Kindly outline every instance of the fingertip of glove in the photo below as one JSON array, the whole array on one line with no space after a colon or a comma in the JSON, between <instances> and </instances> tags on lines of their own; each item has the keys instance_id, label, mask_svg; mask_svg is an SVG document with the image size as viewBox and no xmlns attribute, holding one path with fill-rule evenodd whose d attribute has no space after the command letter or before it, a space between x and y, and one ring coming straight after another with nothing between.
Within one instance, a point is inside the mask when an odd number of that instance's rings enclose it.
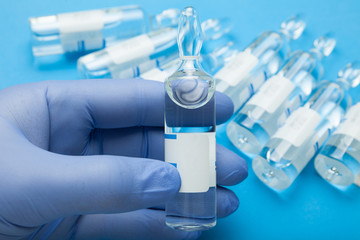
<instances>
[{"instance_id":1,"label":"fingertip of glove","mask_svg":"<svg viewBox=\"0 0 360 240\"><path fill-rule=\"evenodd\" d=\"M228 216L233 213L238 209L239 205L239 200L235 193L228 189L219 187L217 194L217 198L219 203L221 203L222 204L218 204L218 211L217 209L218 214L217 217L222 218Z\"/></svg>"},{"instance_id":2,"label":"fingertip of glove","mask_svg":"<svg viewBox=\"0 0 360 240\"><path fill-rule=\"evenodd\" d=\"M231 205L230 209L231 213L236 211L238 208L240 204L240 202L238 198L235 194L232 195L235 197L231 197L231 199L229 200L231 204Z\"/></svg>"},{"instance_id":3,"label":"fingertip of glove","mask_svg":"<svg viewBox=\"0 0 360 240\"><path fill-rule=\"evenodd\" d=\"M248 176L248 166L245 160L236 154L234 154L238 157L237 164L238 174L237 172L238 177L238 181L241 182L247 178Z\"/></svg>"},{"instance_id":4,"label":"fingertip of glove","mask_svg":"<svg viewBox=\"0 0 360 240\"><path fill-rule=\"evenodd\" d=\"M248 167L246 161L241 157L235 153L221 145L217 145L217 152L218 154L217 159L219 159L218 164L218 168L219 172L218 176L220 177L219 182L223 185L234 185L239 183L246 179L248 175ZM221 170L221 175L220 173Z\"/></svg>"},{"instance_id":5,"label":"fingertip of glove","mask_svg":"<svg viewBox=\"0 0 360 240\"><path fill-rule=\"evenodd\" d=\"M180 188L181 184L181 179L179 173L177 169L174 165L165 162L163 167L162 174L162 178L165 184L169 189L168 190L169 192L174 194L178 192Z\"/></svg>"},{"instance_id":6,"label":"fingertip of glove","mask_svg":"<svg viewBox=\"0 0 360 240\"><path fill-rule=\"evenodd\" d=\"M234 153L233 159L234 157L233 166L233 170L227 177L228 180L230 184L231 185L239 183L245 180L248 176L248 168L247 164L245 160L236 154Z\"/></svg>"},{"instance_id":7,"label":"fingertip of glove","mask_svg":"<svg viewBox=\"0 0 360 240\"><path fill-rule=\"evenodd\" d=\"M216 109L217 113L216 118L216 122L217 124L221 124L227 121L232 116L234 109L234 105L231 99L226 95L220 92L216 92Z\"/></svg>"}]
</instances>

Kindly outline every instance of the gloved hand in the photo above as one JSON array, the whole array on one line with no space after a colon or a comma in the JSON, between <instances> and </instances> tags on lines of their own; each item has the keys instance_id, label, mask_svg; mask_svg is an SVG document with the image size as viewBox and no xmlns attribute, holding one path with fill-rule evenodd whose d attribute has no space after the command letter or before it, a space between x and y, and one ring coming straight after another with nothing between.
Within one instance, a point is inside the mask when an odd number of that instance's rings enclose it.
<instances>
[{"instance_id":1,"label":"gloved hand","mask_svg":"<svg viewBox=\"0 0 360 240\"><path fill-rule=\"evenodd\" d=\"M165 213L160 207L180 189L180 177L175 167L162 161L164 157L164 86L160 83L135 79L123 80L49 81L15 86L0 91L0 239L186 239L193 239L199 237L200 233L175 231L165 225ZM222 146L217 146L217 180L219 185L235 185L247 177L247 166L243 159ZM238 200L234 193L220 186L217 191L218 207L218 217L224 217L235 211L238 206ZM218 123L226 121L232 114L233 106L228 97L218 93L216 106Z\"/></svg>"}]
</instances>

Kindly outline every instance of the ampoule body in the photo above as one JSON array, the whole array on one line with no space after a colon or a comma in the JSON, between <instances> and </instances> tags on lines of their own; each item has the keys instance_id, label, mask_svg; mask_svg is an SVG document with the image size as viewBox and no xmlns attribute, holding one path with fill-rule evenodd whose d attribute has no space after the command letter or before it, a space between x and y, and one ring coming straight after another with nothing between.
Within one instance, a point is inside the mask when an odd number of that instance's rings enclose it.
<instances>
[{"instance_id":1,"label":"ampoule body","mask_svg":"<svg viewBox=\"0 0 360 240\"><path fill-rule=\"evenodd\" d=\"M331 133L339 124L351 104L351 99L347 91L352 85L352 78L340 78L335 82L330 82L326 81L322 83L306 104L293 112L282 127L277 130L277 131L266 144L257 156L253 159L252 164L253 169L257 177L266 184L271 187L279 190L288 188L293 182L310 160L318 151Z\"/></svg>"},{"instance_id":2,"label":"ampoule body","mask_svg":"<svg viewBox=\"0 0 360 240\"><path fill-rule=\"evenodd\" d=\"M265 81L268 78L275 74L288 56L290 52L288 44L290 40L296 39L300 37L305 27L305 23L296 17L294 17L282 23L281 28L278 32L272 31L265 32L258 37L243 51L238 53L233 59L217 72L214 76L216 80L217 90L226 94L234 101L234 112L240 109L243 105L260 87Z\"/></svg>"},{"instance_id":3,"label":"ampoule body","mask_svg":"<svg viewBox=\"0 0 360 240\"><path fill-rule=\"evenodd\" d=\"M215 163L216 159L215 120L215 86L213 78L202 70L199 60L203 35L200 22L196 12L192 7L188 7L183 10L179 25L178 41L181 63L177 71L166 80L165 85L165 161L177 167L181 178L181 188L174 198L166 204L166 224L174 229L190 231L206 230L216 225L216 174Z\"/></svg>"},{"instance_id":4,"label":"ampoule body","mask_svg":"<svg viewBox=\"0 0 360 240\"><path fill-rule=\"evenodd\" d=\"M309 52L301 51L294 52L292 56L282 67L277 74L268 79L241 109L227 126L227 135L232 143L240 150L248 154L257 154L276 131L284 122L293 111L307 101L318 81L323 76L322 58L331 54L335 46L335 40L331 38L322 37L314 41L314 46Z\"/></svg>"},{"instance_id":5,"label":"ampoule body","mask_svg":"<svg viewBox=\"0 0 360 240\"><path fill-rule=\"evenodd\" d=\"M343 119L340 125L330 137L315 159L314 163L316 171L327 181L338 186L348 186L353 183L360 186L360 103L357 103L351 107ZM351 68L347 68L339 74L341 78L349 77L353 78L354 86L358 85L360 78L360 63L352 63Z\"/></svg>"},{"instance_id":6,"label":"ampoule body","mask_svg":"<svg viewBox=\"0 0 360 240\"><path fill-rule=\"evenodd\" d=\"M157 15L153 16L148 14L138 5L125 6L77 12L63 13L55 15L29 18L30 26L33 38L33 55L37 57L42 56L78 52L83 53L100 49L110 46L122 40L164 27L170 27L174 26L178 23L179 9L168 9Z\"/></svg>"}]
</instances>

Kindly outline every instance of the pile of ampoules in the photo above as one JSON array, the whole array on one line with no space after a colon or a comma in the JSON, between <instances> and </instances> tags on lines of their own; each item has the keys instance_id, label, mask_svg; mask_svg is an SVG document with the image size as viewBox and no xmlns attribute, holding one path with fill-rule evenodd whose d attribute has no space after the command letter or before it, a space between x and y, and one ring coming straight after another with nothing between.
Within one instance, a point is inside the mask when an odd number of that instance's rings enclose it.
<instances>
[{"instance_id":1,"label":"pile of ampoules","mask_svg":"<svg viewBox=\"0 0 360 240\"><path fill-rule=\"evenodd\" d=\"M280 30L264 32L242 51L236 49L235 44L227 36L232 28L228 19L208 19L201 24L204 34L201 62L205 70L214 76L217 90L226 94L234 101L235 113L227 126L227 134L232 143L240 150L253 158L252 165L255 174L266 184L275 189L287 189L314 156L315 168L324 179L337 186L360 185L360 103L353 105L348 90L357 86L360 80L360 63L350 63L338 72L338 77L333 81L321 81L324 72L321 62L322 58L330 55L335 46L336 40L325 36L316 39L312 48L308 51L289 51L289 41L301 37L306 24L296 16L281 24ZM168 9L156 15L149 15L140 6L126 6L106 9L61 14L49 16L30 18L30 25L33 37L33 55L39 59L60 55L77 54L84 55L78 59L78 70L83 78L131 78L136 77L163 82L176 70L179 64L177 47L176 43L178 18L180 13L179 9Z\"/></svg>"}]
</instances>

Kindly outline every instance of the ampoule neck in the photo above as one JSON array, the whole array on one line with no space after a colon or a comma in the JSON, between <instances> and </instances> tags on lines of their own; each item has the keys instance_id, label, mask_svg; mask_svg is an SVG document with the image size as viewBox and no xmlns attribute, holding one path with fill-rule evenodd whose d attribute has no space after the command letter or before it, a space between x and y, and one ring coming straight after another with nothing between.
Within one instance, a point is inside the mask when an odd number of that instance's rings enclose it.
<instances>
[{"instance_id":1,"label":"ampoule neck","mask_svg":"<svg viewBox=\"0 0 360 240\"><path fill-rule=\"evenodd\" d=\"M200 57L198 56L181 56L180 58L181 62L180 65L179 70L189 70L187 71L193 70L191 71L201 70L201 71L203 70L201 65L200 62Z\"/></svg>"},{"instance_id":2,"label":"ampoule neck","mask_svg":"<svg viewBox=\"0 0 360 240\"><path fill-rule=\"evenodd\" d=\"M320 61L321 60L322 60L324 56L319 50L315 48L311 48L309 51L310 54L315 58Z\"/></svg>"},{"instance_id":3,"label":"ampoule neck","mask_svg":"<svg viewBox=\"0 0 360 240\"><path fill-rule=\"evenodd\" d=\"M285 42L289 42L291 41L291 37L289 33L289 32L284 29L281 29L277 32Z\"/></svg>"},{"instance_id":4,"label":"ampoule neck","mask_svg":"<svg viewBox=\"0 0 360 240\"><path fill-rule=\"evenodd\" d=\"M180 60L185 61L198 61L200 58L200 56L180 56Z\"/></svg>"},{"instance_id":5,"label":"ampoule neck","mask_svg":"<svg viewBox=\"0 0 360 240\"><path fill-rule=\"evenodd\" d=\"M287 42L298 39L302 34L306 26L306 24L302 19L300 16L294 16L289 19L281 23L281 27L279 31L278 32L282 35L284 36L284 40L288 41Z\"/></svg>"},{"instance_id":6,"label":"ampoule neck","mask_svg":"<svg viewBox=\"0 0 360 240\"><path fill-rule=\"evenodd\" d=\"M343 88L346 90L348 90L352 88L351 84L349 83L347 79L340 77L337 78L337 83Z\"/></svg>"}]
</instances>

